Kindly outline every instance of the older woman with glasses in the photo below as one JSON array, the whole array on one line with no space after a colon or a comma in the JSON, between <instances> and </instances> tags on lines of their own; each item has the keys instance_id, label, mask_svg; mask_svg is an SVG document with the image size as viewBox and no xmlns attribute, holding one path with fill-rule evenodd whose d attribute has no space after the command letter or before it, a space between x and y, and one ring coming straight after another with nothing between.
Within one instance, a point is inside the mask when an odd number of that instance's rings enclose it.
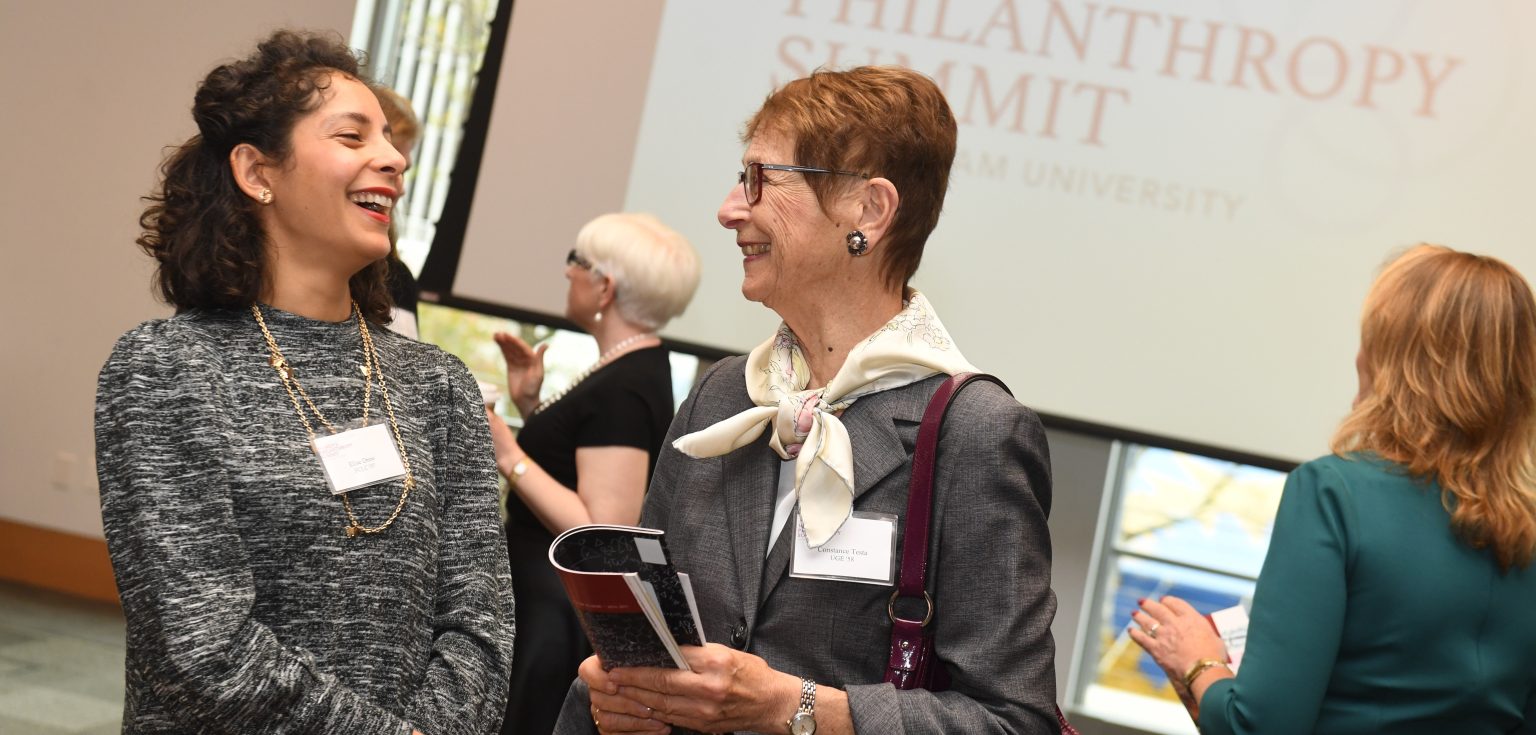
<instances>
[{"instance_id":1,"label":"older woman with glasses","mask_svg":"<svg viewBox=\"0 0 1536 735\"><path fill-rule=\"evenodd\" d=\"M582 663L557 733L753 732L834 735L848 733L1056 733L1048 517L1051 485L1045 437L1039 419L996 385L982 382L958 395L940 432L928 560L931 630L947 690L900 689L884 681L891 644L894 554L903 536L915 440L927 403L949 375L972 371L925 296L908 286L942 207L956 144L955 118L934 81L907 69L865 67L801 78L774 92L746 125L744 169L717 214L742 254L743 294L780 315L782 326L749 355L720 361L703 377L675 419L642 512L642 525L663 529L674 566L690 574L708 644L683 648L689 669L605 668L595 656ZM902 618L921 619L924 612L898 609Z\"/></svg>"},{"instance_id":2,"label":"older woman with glasses","mask_svg":"<svg viewBox=\"0 0 1536 735\"><path fill-rule=\"evenodd\" d=\"M507 363L509 395L526 423L516 438L499 417L490 417L497 464L511 485L506 531L518 614L518 629L504 733L550 733L559 712L561 701L580 661L590 653L585 637L546 554L553 537L574 526L593 523L633 524L638 520L647 482L674 410L670 361L656 332L686 308L699 282L698 256L684 238L651 215L624 213L601 215L583 227L566 259L565 276L569 282L566 317L594 336L601 357L570 385L540 401L545 345L534 349L511 333L495 335Z\"/></svg>"}]
</instances>

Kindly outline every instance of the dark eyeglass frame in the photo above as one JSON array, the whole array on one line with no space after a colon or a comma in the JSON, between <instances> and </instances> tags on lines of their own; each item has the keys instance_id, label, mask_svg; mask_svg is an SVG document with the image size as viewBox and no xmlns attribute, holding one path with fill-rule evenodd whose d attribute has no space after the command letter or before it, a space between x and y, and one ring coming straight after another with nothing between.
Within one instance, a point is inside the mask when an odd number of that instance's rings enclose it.
<instances>
[{"instance_id":1,"label":"dark eyeglass frame","mask_svg":"<svg viewBox=\"0 0 1536 735\"><path fill-rule=\"evenodd\" d=\"M594 269L592 262L578 254L576 249L572 248L566 257L566 263L568 266L573 265L589 271Z\"/></svg>"},{"instance_id":2,"label":"dark eyeglass frame","mask_svg":"<svg viewBox=\"0 0 1536 735\"><path fill-rule=\"evenodd\" d=\"M763 175L764 170L795 172L806 174L812 173L851 176L867 179L872 178L869 174L857 172L791 165L754 162L746 164L745 170L738 172L738 182L743 188L746 201L749 206L754 205L761 200Z\"/></svg>"}]
</instances>

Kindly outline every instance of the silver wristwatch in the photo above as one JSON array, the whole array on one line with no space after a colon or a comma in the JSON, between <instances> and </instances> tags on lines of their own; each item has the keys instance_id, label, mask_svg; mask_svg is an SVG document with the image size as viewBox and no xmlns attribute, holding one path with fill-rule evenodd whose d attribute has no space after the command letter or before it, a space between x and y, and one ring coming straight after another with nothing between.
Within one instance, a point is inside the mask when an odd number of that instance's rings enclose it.
<instances>
[{"instance_id":1,"label":"silver wristwatch","mask_svg":"<svg viewBox=\"0 0 1536 735\"><path fill-rule=\"evenodd\" d=\"M803 678L799 709L787 723L790 735L812 735L816 733L817 727L814 715L815 706L816 684L811 678Z\"/></svg>"}]
</instances>

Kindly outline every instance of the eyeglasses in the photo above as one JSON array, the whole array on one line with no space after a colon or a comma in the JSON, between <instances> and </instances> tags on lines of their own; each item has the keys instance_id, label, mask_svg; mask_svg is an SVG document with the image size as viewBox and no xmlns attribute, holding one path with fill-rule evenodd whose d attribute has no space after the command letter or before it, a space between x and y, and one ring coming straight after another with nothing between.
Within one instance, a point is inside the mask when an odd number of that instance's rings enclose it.
<instances>
[{"instance_id":1,"label":"eyeglasses","mask_svg":"<svg viewBox=\"0 0 1536 735\"><path fill-rule=\"evenodd\" d=\"M567 266L574 265L586 270L593 270L593 264L588 260L579 255L574 247L567 254L566 261Z\"/></svg>"},{"instance_id":2,"label":"eyeglasses","mask_svg":"<svg viewBox=\"0 0 1536 735\"><path fill-rule=\"evenodd\" d=\"M870 178L869 174L856 172L824 169L820 168L754 162L746 165L745 170L738 172L738 181L743 187L748 206L754 205L760 201L762 192L763 170L798 172L804 174L814 173L853 176L866 179Z\"/></svg>"}]
</instances>

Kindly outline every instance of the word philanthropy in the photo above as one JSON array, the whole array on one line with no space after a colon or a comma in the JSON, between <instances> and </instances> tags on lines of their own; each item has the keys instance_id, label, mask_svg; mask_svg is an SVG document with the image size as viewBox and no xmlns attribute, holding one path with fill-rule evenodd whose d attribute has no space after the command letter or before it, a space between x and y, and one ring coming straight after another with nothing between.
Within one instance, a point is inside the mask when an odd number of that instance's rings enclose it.
<instances>
[{"instance_id":1,"label":"word philanthropy","mask_svg":"<svg viewBox=\"0 0 1536 735\"><path fill-rule=\"evenodd\" d=\"M1096 169L1091 167L1013 157L1003 154L973 151L963 148L956 152L955 172L1027 187L1032 189L1110 204L1229 222L1235 219L1248 197L1240 193L1191 183Z\"/></svg>"},{"instance_id":2,"label":"word philanthropy","mask_svg":"<svg viewBox=\"0 0 1536 735\"><path fill-rule=\"evenodd\" d=\"M1088 2L1057 0L994 0L960 3L949 0L787 0L783 15L803 24L804 32L784 36L777 47L781 72L794 79L822 66L895 63L914 68L934 78L956 109L958 123L1047 139L1069 136L1082 145L1104 146L1105 121L1133 104L1131 84L1137 76L1209 85L1222 93L1257 92L1315 102L1346 102L1362 109L1435 118L1438 94L1463 60L1451 56L1403 49L1316 33L1293 39L1256 25L1201 19L1174 13ZM848 41L837 34L868 39L870 33L886 35L904 50ZM945 47L969 59L964 62L941 55ZM973 61L978 50L986 54L986 64ZM926 63L913 64L913 52L925 57ZM1096 78L1082 79L1071 72L1088 73Z\"/></svg>"}]
</instances>

